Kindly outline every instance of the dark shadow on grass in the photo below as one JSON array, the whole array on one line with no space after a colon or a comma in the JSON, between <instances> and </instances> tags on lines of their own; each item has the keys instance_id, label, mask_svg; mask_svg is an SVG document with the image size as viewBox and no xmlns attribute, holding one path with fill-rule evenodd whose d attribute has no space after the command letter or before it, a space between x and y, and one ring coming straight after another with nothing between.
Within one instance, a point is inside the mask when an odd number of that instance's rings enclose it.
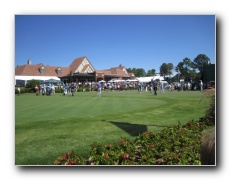
<instances>
[{"instance_id":1,"label":"dark shadow on grass","mask_svg":"<svg viewBox=\"0 0 230 180\"><path fill-rule=\"evenodd\" d=\"M144 132L148 131L148 130L147 125L136 124L132 124L123 122L117 122L111 121L101 120L104 121L109 122L113 124L126 132L132 136L137 136L143 133ZM148 126L163 127L163 128L168 127L167 125L163 126L161 125L157 125L152 124L148 125Z\"/></svg>"},{"instance_id":2,"label":"dark shadow on grass","mask_svg":"<svg viewBox=\"0 0 230 180\"><path fill-rule=\"evenodd\" d=\"M146 125L134 124L120 122L108 121L106 122L109 122L118 127L132 136L137 136L147 131L147 127ZM106 120L101 120L104 121Z\"/></svg>"}]
</instances>

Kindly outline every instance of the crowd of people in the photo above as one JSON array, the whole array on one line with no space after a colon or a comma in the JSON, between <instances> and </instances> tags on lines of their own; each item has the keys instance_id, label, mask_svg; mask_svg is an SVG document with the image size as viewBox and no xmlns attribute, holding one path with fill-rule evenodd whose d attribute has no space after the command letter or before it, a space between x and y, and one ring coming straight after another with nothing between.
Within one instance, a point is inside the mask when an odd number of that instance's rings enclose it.
<instances>
[{"instance_id":1,"label":"crowd of people","mask_svg":"<svg viewBox=\"0 0 230 180\"><path fill-rule=\"evenodd\" d=\"M192 86L190 82L186 83L176 83L178 82L168 84L157 80L154 80L150 82L143 82L137 81L129 82L125 81L113 82L88 82L78 83L74 82L65 84L63 83L56 86L53 84L42 84L39 86L34 87L36 91L36 95L50 95L55 94L55 88L62 89L63 95L67 95L69 94L73 96L74 96L75 91L76 93L81 86L81 91L86 91L87 87L89 92L90 91L97 91L97 96L101 98L101 91L107 91L105 92L114 91L133 90L137 90L139 94L141 94L143 90L144 91L152 93L156 96L158 92L163 93L167 90L171 92L175 90L179 90L177 91L183 90L190 91ZM203 91L203 84L201 80L199 86L200 91ZM18 88L18 95L20 95L20 88Z\"/></svg>"},{"instance_id":2,"label":"crowd of people","mask_svg":"<svg viewBox=\"0 0 230 180\"><path fill-rule=\"evenodd\" d=\"M39 95L48 95L55 94L55 88L54 84L41 84L40 86L36 85L35 89L37 97Z\"/></svg>"}]
</instances>

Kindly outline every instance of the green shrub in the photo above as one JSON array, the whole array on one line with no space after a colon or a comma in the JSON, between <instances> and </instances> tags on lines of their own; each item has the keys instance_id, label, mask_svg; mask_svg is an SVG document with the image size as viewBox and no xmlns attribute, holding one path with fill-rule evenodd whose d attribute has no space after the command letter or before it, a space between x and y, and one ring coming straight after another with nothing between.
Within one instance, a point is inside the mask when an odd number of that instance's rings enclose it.
<instances>
[{"instance_id":1,"label":"green shrub","mask_svg":"<svg viewBox=\"0 0 230 180\"><path fill-rule=\"evenodd\" d=\"M85 89L86 92L89 92L90 91L90 87L87 86Z\"/></svg>"},{"instance_id":2,"label":"green shrub","mask_svg":"<svg viewBox=\"0 0 230 180\"><path fill-rule=\"evenodd\" d=\"M62 88L56 88L55 91L55 93L63 93L64 92Z\"/></svg>"},{"instance_id":3,"label":"green shrub","mask_svg":"<svg viewBox=\"0 0 230 180\"><path fill-rule=\"evenodd\" d=\"M127 139L122 137L117 144L110 144L104 145L97 143L91 144L91 151L88 158L84 160L84 158L77 156L73 153L72 157L66 160L60 161L60 158L53 163L56 165L62 165L66 164L77 165L72 163L74 155L78 160L77 164L83 163L80 165L200 165L200 149L201 145L202 131L207 128L207 124L204 122L190 120L188 123L182 126L180 123L176 126L170 126L157 133L151 132L145 132L137 137L133 143Z\"/></svg>"},{"instance_id":4,"label":"green shrub","mask_svg":"<svg viewBox=\"0 0 230 180\"><path fill-rule=\"evenodd\" d=\"M72 150L68 152L67 151L65 155L61 157L56 160L55 160L54 164L57 165L84 165L85 163L85 162L84 158L81 157L76 155Z\"/></svg>"},{"instance_id":5,"label":"green shrub","mask_svg":"<svg viewBox=\"0 0 230 180\"><path fill-rule=\"evenodd\" d=\"M77 90L77 92L82 92L83 91L83 87L81 86L79 86Z\"/></svg>"},{"instance_id":6,"label":"green shrub","mask_svg":"<svg viewBox=\"0 0 230 180\"><path fill-rule=\"evenodd\" d=\"M38 88L40 86L40 82L37 80L32 79L31 81L26 83L26 88L30 89L29 90L29 92L36 92L35 88L37 84Z\"/></svg>"},{"instance_id":7,"label":"green shrub","mask_svg":"<svg viewBox=\"0 0 230 180\"><path fill-rule=\"evenodd\" d=\"M24 87L20 87L20 93L22 94L26 92L26 88ZM18 94L18 87L16 87L15 90L15 94Z\"/></svg>"}]
</instances>

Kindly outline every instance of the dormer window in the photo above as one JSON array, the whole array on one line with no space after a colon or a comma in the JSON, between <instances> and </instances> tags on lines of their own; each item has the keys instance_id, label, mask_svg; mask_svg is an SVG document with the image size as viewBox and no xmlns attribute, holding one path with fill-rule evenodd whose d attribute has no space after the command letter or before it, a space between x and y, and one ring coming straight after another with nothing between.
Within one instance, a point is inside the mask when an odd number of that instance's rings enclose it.
<instances>
[{"instance_id":1,"label":"dormer window","mask_svg":"<svg viewBox=\"0 0 230 180\"><path fill-rule=\"evenodd\" d=\"M45 67L43 65L40 69L40 73L43 74L45 74Z\"/></svg>"},{"instance_id":2,"label":"dormer window","mask_svg":"<svg viewBox=\"0 0 230 180\"><path fill-rule=\"evenodd\" d=\"M57 70L57 72L58 76L61 76L62 72L61 68L59 67Z\"/></svg>"}]
</instances>

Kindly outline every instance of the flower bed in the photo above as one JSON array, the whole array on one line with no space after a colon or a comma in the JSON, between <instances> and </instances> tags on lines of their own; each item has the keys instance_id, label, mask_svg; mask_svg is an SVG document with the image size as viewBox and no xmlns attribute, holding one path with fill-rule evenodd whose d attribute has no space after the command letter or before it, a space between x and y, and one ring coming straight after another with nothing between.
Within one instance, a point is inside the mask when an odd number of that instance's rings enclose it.
<instances>
[{"instance_id":1,"label":"flower bed","mask_svg":"<svg viewBox=\"0 0 230 180\"><path fill-rule=\"evenodd\" d=\"M76 155L74 151L67 152L63 157L61 157L54 161L54 165L201 165L200 156L200 150L202 139L202 131L211 125L202 121L198 121L190 120L187 124L183 125L179 123L175 126L170 126L157 133L151 132L145 132L139 135L133 142L125 138L121 137L117 144L110 144L104 145L99 143L95 143L91 145L91 151L87 159L81 157Z\"/></svg>"}]
</instances>

